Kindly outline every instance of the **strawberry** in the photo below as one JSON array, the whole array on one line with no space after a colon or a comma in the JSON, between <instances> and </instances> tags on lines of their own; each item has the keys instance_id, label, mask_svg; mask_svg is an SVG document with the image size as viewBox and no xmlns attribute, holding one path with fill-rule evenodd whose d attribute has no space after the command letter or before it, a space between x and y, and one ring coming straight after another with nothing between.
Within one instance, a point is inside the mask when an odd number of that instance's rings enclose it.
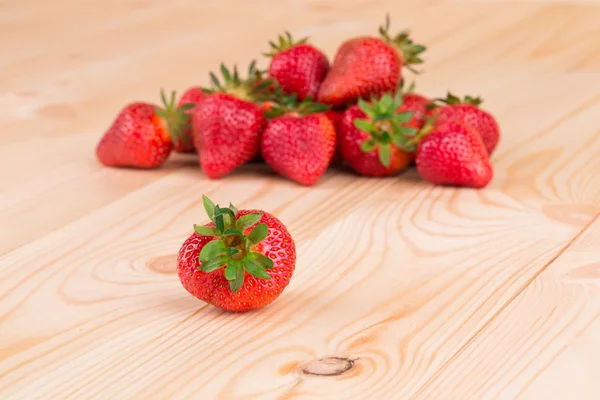
<instances>
[{"instance_id":1,"label":"strawberry","mask_svg":"<svg viewBox=\"0 0 600 400\"><path fill-rule=\"evenodd\" d=\"M350 39L344 42L337 51L329 72L318 92L317 100L322 103L334 105L344 105L356 102L358 98L377 98L386 93L395 91L402 79L402 67L413 68L411 64L418 64L423 62L419 55L427 48L423 46L412 42L408 32L402 32L392 38L389 34L389 15L385 26L379 28L381 38L368 36L363 36Z\"/></svg>"},{"instance_id":2,"label":"strawberry","mask_svg":"<svg viewBox=\"0 0 600 400\"><path fill-rule=\"evenodd\" d=\"M321 83L325 78L329 70L330 65L326 56L323 52L311 45L306 43L307 38L294 42L289 32L285 32L285 37L280 35L278 44L269 41L269 43L273 50L265 55L272 58L269 67L269 76L276 79L284 93L289 94L296 94L299 100L304 100L310 96L312 99L316 98Z\"/></svg>"},{"instance_id":3,"label":"strawberry","mask_svg":"<svg viewBox=\"0 0 600 400\"><path fill-rule=\"evenodd\" d=\"M183 93L178 102L178 107L188 104L191 104L190 109L186 113L191 117L193 114L193 109L208 96L202 89L201 87L192 87ZM174 143L173 151L181 153L192 153L196 151L194 146L192 128L191 124L188 124L182 133L180 140Z\"/></svg>"},{"instance_id":4,"label":"strawberry","mask_svg":"<svg viewBox=\"0 0 600 400\"><path fill-rule=\"evenodd\" d=\"M329 118L333 124L336 132L336 150L332 159L331 164L337 164L342 162L342 159L339 147L341 128L342 121L343 115L343 111L339 110L330 109L325 113Z\"/></svg>"},{"instance_id":5,"label":"strawberry","mask_svg":"<svg viewBox=\"0 0 600 400\"><path fill-rule=\"evenodd\" d=\"M294 240L283 223L273 215L265 211L252 209L239 211L232 205L222 209L203 194L204 207L211 221L204 225L194 225L195 232L183 243L179 251L177 262L179 278L183 286L190 294L203 301L230 312L243 312L263 307L273 302L288 285L295 269L296 253Z\"/></svg>"},{"instance_id":6,"label":"strawberry","mask_svg":"<svg viewBox=\"0 0 600 400\"><path fill-rule=\"evenodd\" d=\"M402 80L398 90L402 91L403 100L402 104L399 108L399 111L404 112L412 111L413 113L408 125L419 130L423 127L429 114L430 109L434 104L432 100L420 94L414 93L415 86L413 82L407 89L404 89L404 80Z\"/></svg>"},{"instance_id":7,"label":"strawberry","mask_svg":"<svg viewBox=\"0 0 600 400\"><path fill-rule=\"evenodd\" d=\"M402 94L400 90L393 96L388 93L384 95L378 100L373 99L370 103L360 99L357 105L352 106L343 114L339 148L344 161L357 173L365 176L380 177L392 175L407 167L413 161L414 155L401 149L401 145L418 131L415 127L407 126L414 112L404 112L400 110L402 105Z\"/></svg>"},{"instance_id":8,"label":"strawberry","mask_svg":"<svg viewBox=\"0 0 600 400\"><path fill-rule=\"evenodd\" d=\"M214 87L209 91L210 95L195 108L192 120L194 132L194 143L199 152L201 168L210 179L218 179L226 176L232 172L238 167L250 161L257 156L260 150L260 139L266 123L266 119L261 106L256 103L254 96L256 91L269 85L271 81L265 80L259 85L255 85L256 71L252 62L247 80L241 80L236 67L232 73L222 64L221 69L225 84L221 84L214 74L210 74Z\"/></svg>"},{"instance_id":9,"label":"strawberry","mask_svg":"<svg viewBox=\"0 0 600 400\"><path fill-rule=\"evenodd\" d=\"M334 125L325 112L329 107L306 100L299 104L295 104L296 95L292 95L288 100L287 104L277 106L268 114L272 119L268 122L263 134L261 144L261 152L266 163L277 173L300 184L308 186L315 184L326 171L335 152L336 146L336 133Z\"/></svg>"},{"instance_id":10,"label":"strawberry","mask_svg":"<svg viewBox=\"0 0 600 400\"><path fill-rule=\"evenodd\" d=\"M425 123L426 119L428 115L428 106L433 103L430 99L422 95L415 93L405 93L403 96L403 103L400 107L400 111L412 111L413 113L412 118L414 126L418 128L418 129L422 128Z\"/></svg>"},{"instance_id":11,"label":"strawberry","mask_svg":"<svg viewBox=\"0 0 600 400\"><path fill-rule=\"evenodd\" d=\"M164 109L153 104L144 102L134 102L127 105L122 109L100 140L96 148L96 156L102 165L114 167L129 167L145 169L155 168L161 166L172 152L173 142L181 138L188 119L185 113L189 108L188 104L180 107L175 107L175 92L173 92L170 101L166 99L163 91L161 95L164 105Z\"/></svg>"},{"instance_id":12,"label":"strawberry","mask_svg":"<svg viewBox=\"0 0 600 400\"><path fill-rule=\"evenodd\" d=\"M437 102L445 105L433 107L429 114L435 116L438 122L443 122L451 119L455 119L459 121L465 121L474 128L481 137L489 155L495 150L500 138L500 132L499 127L494 117L489 113L481 109L480 106L483 101L481 98L468 96L462 99L448 92L446 99L436 99Z\"/></svg>"},{"instance_id":13,"label":"strawberry","mask_svg":"<svg viewBox=\"0 0 600 400\"><path fill-rule=\"evenodd\" d=\"M493 176L493 168L489 161L487 151L481 138L473 127L463 121L450 120L426 125L412 141L418 143L416 159L417 170L423 178L434 184L483 188L490 182Z\"/></svg>"}]
</instances>

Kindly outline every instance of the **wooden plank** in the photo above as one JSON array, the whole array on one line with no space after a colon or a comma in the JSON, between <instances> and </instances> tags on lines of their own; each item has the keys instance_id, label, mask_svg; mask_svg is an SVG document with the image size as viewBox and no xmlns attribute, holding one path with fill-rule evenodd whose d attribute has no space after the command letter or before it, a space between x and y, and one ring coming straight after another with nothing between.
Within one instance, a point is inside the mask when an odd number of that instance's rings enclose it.
<instances>
[{"instance_id":1,"label":"wooden plank","mask_svg":"<svg viewBox=\"0 0 600 400\"><path fill-rule=\"evenodd\" d=\"M420 399L461 398L529 399L555 398L598 399L598 374L600 364L600 218L596 218L593 224L553 263L546 269L472 340L415 398Z\"/></svg>"},{"instance_id":2,"label":"wooden plank","mask_svg":"<svg viewBox=\"0 0 600 400\"><path fill-rule=\"evenodd\" d=\"M469 191L433 189L427 185L390 180L384 183L341 176L334 180L338 186L320 190L289 188L274 199L274 188L240 180L239 186L216 183L207 188L186 176L173 175L130 195L32 244L19 248L0 260L4 268L0 288L1 348L0 391L11 397L150 397L189 396L200 393L207 398L258 395L336 396L358 390L363 398L381 398L386 393L411 394L459 349L582 228L578 225L567 225L550 219L503 196L490 197ZM240 316L225 314L201 305L182 290L175 274L175 252L201 214L200 192L210 192L221 202L232 199L241 206L260 205L274 210L290 227L299 245L298 272L280 301L258 312ZM314 379L300 376L292 366L330 355L357 358L355 370L336 378ZM331 212L315 211L315 205ZM41 317L50 312L52 319Z\"/></svg>"}]
</instances>

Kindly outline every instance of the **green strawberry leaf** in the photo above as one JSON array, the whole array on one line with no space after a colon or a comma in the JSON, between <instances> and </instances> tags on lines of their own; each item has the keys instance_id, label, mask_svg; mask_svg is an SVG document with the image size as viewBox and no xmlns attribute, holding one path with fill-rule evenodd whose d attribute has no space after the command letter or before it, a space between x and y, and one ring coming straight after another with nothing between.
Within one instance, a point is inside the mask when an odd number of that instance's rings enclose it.
<instances>
[{"instance_id":1,"label":"green strawberry leaf","mask_svg":"<svg viewBox=\"0 0 600 400\"><path fill-rule=\"evenodd\" d=\"M256 252L252 252L248 254L247 258L251 261L261 266L265 269L268 270L273 269L274 265L272 260L266 256L260 253Z\"/></svg>"},{"instance_id":2,"label":"green strawberry leaf","mask_svg":"<svg viewBox=\"0 0 600 400\"><path fill-rule=\"evenodd\" d=\"M232 264L235 266L235 274L234 279L230 280L229 279L230 288L232 292L233 293L237 292L242 286L244 282L245 275L245 271L243 267L240 263L236 262Z\"/></svg>"},{"instance_id":3,"label":"green strawberry leaf","mask_svg":"<svg viewBox=\"0 0 600 400\"><path fill-rule=\"evenodd\" d=\"M236 248L232 247L228 247L227 250L227 254L228 256L232 256L238 253L239 253L240 250Z\"/></svg>"},{"instance_id":4,"label":"green strawberry leaf","mask_svg":"<svg viewBox=\"0 0 600 400\"><path fill-rule=\"evenodd\" d=\"M242 231L236 228L229 228L223 232L223 235L242 235Z\"/></svg>"},{"instance_id":5,"label":"green strawberry leaf","mask_svg":"<svg viewBox=\"0 0 600 400\"><path fill-rule=\"evenodd\" d=\"M376 114L375 108L370 104L368 102L361 98L359 98L357 103L359 107L359 109L365 113L368 117L374 118Z\"/></svg>"},{"instance_id":6,"label":"green strawberry leaf","mask_svg":"<svg viewBox=\"0 0 600 400\"><path fill-rule=\"evenodd\" d=\"M361 145L361 150L364 152L369 152L375 149L377 145L376 141L372 138L368 138L370 139L366 139Z\"/></svg>"},{"instance_id":7,"label":"green strawberry leaf","mask_svg":"<svg viewBox=\"0 0 600 400\"><path fill-rule=\"evenodd\" d=\"M231 281L235 279L236 273L236 263L231 263L226 267L225 272L225 278L229 281Z\"/></svg>"},{"instance_id":8,"label":"green strawberry leaf","mask_svg":"<svg viewBox=\"0 0 600 400\"><path fill-rule=\"evenodd\" d=\"M217 204L215 207L214 214L214 222L216 226L217 232L222 233L225 229L225 225L224 218L222 214L217 215L218 211L219 213L220 208Z\"/></svg>"},{"instance_id":9,"label":"green strawberry leaf","mask_svg":"<svg viewBox=\"0 0 600 400\"><path fill-rule=\"evenodd\" d=\"M391 162L390 146L388 145L383 145L379 146L379 151L378 153L380 162L386 167L389 167Z\"/></svg>"},{"instance_id":10,"label":"green strawberry leaf","mask_svg":"<svg viewBox=\"0 0 600 400\"><path fill-rule=\"evenodd\" d=\"M268 234L268 227L266 224L262 223L257 225L254 228L247 237L253 244L256 244L260 242L266 238Z\"/></svg>"},{"instance_id":11,"label":"green strawberry leaf","mask_svg":"<svg viewBox=\"0 0 600 400\"><path fill-rule=\"evenodd\" d=\"M404 112L395 114L393 117L394 122L398 123L399 124L405 123L410 121L414 113L415 112L411 111L409 112Z\"/></svg>"},{"instance_id":12,"label":"green strawberry leaf","mask_svg":"<svg viewBox=\"0 0 600 400\"><path fill-rule=\"evenodd\" d=\"M225 80L225 82L230 82L231 80L231 76L229 71L225 66L224 64L221 64L220 68L221 70L221 72Z\"/></svg>"},{"instance_id":13,"label":"green strawberry leaf","mask_svg":"<svg viewBox=\"0 0 600 400\"><path fill-rule=\"evenodd\" d=\"M416 135L418 131L416 128L402 126L398 128L398 133L399 133L405 136L409 136L412 137Z\"/></svg>"},{"instance_id":14,"label":"green strawberry leaf","mask_svg":"<svg viewBox=\"0 0 600 400\"><path fill-rule=\"evenodd\" d=\"M252 214L247 214L241 217L237 220L236 224L239 230L243 232L244 231L255 224L261 219L263 214L261 213L250 213Z\"/></svg>"},{"instance_id":15,"label":"green strawberry leaf","mask_svg":"<svg viewBox=\"0 0 600 400\"><path fill-rule=\"evenodd\" d=\"M222 240L214 240L209 242L204 246L200 252L199 256L199 260L203 262L208 261L214 258L219 255L223 254L226 250L226 246Z\"/></svg>"},{"instance_id":16,"label":"green strawberry leaf","mask_svg":"<svg viewBox=\"0 0 600 400\"><path fill-rule=\"evenodd\" d=\"M228 262L229 258L227 255L219 255L207 261L203 261L201 265L200 264L200 268L203 272L208 273L212 272L220 268Z\"/></svg>"},{"instance_id":17,"label":"green strawberry leaf","mask_svg":"<svg viewBox=\"0 0 600 400\"><path fill-rule=\"evenodd\" d=\"M194 231L200 235L207 236L215 236L218 234L217 233L213 227L208 226L204 226L194 225Z\"/></svg>"},{"instance_id":18,"label":"green strawberry leaf","mask_svg":"<svg viewBox=\"0 0 600 400\"><path fill-rule=\"evenodd\" d=\"M245 267L247 272L253 276L260 279L270 280L272 279L271 275L266 272L263 266L255 263L248 259L245 259L243 263L244 267Z\"/></svg>"},{"instance_id":19,"label":"green strawberry leaf","mask_svg":"<svg viewBox=\"0 0 600 400\"><path fill-rule=\"evenodd\" d=\"M389 109L393 102L393 101L392 97L388 94L384 94L386 95L382 96L379 103L380 109L384 111L385 112Z\"/></svg>"},{"instance_id":20,"label":"green strawberry leaf","mask_svg":"<svg viewBox=\"0 0 600 400\"><path fill-rule=\"evenodd\" d=\"M215 204L208 197L204 195L202 195L203 200L203 204L206 212L211 221L215 222L214 219Z\"/></svg>"},{"instance_id":21,"label":"green strawberry leaf","mask_svg":"<svg viewBox=\"0 0 600 400\"><path fill-rule=\"evenodd\" d=\"M221 215L229 215L235 218L235 214L234 213L231 209L227 207L228 208L220 208L216 209L214 213L215 217Z\"/></svg>"},{"instance_id":22,"label":"green strawberry leaf","mask_svg":"<svg viewBox=\"0 0 600 400\"><path fill-rule=\"evenodd\" d=\"M353 122L355 127L360 130L364 132L370 132L372 127L372 122L368 120L360 119L355 119Z\"/></svg>"}]
</instances>

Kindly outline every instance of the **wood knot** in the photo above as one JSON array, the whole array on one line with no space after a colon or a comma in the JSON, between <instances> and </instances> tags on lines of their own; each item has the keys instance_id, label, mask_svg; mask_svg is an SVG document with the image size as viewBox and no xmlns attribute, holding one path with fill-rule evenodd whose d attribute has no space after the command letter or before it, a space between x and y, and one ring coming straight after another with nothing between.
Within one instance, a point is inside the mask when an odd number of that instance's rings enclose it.
<instances>
[{"instance_id":1,"label":"wood knot","mask_svg":"<svg viewBox=\"0 0 600 400\"><path fill-rule=\"evenodd\" d=\"M311 362L302 369L302 372L307 375L322 376L338 376L348 371L353 368L356 360L339 357L327 357Z\"/></svg>"},{"instance_id":2,"label":"wood knot","mask_svg":"<svg viewBox=\"0 0 600 400\"><path fill-rule=\"evenodd\" d=\"M149 260L146 263L147 268L153 272L161 274L172 274L177 272L177 255L166 255L162 256L159 256Z\"/></svg>"}]
</instances>

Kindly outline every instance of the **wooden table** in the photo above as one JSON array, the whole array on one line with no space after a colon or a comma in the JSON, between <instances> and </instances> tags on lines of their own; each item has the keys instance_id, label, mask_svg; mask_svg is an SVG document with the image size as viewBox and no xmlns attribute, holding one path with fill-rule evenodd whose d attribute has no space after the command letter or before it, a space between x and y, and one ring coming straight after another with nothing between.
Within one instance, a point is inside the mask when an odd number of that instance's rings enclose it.
<instances>
[{"instance_id":1,"label":"wooden table","mask_svg":"<svg viewBox=\"0 0 600 400\"><path fill-rule=\"evenodd\" d=\"M599 399L600 393L600 1L364 1L173 1L128 0L43 2L7 0L0 3L0 171L0 398L5 399L465 399ZM316 187L306 188L281 179L264 168L246 168L221 181L210 181L198 170L196 157L175 156L159 171L139 171L102 168L94 157L95 144L120 107L131 100L158 101L159 88L182 90L194 84L208 84L208 70L216 70L220 62L244 66L268 49L266 43L286 28L297 36L307 35L330 56L345 37L375 32L389 9L395 29L410 28L415 39L428 45L424 74L417 81L419 91L435 97L450 91L484 96L484 107L496 115L504 134L494 158L495 178L483 191L435 187L419 179L414 170L390 179L362 179L343 169L332 169ZM283 295L270 306L254 313L231 315L201 303L184 291L176 275L176 253L195 223L205 222L200 200L203 192L218 202L268 209L286 223L297 241L297 273ZM301 371L327 357L338 357L348 370L336 376L310 376Z\"/></svg>"}]
</instances>

